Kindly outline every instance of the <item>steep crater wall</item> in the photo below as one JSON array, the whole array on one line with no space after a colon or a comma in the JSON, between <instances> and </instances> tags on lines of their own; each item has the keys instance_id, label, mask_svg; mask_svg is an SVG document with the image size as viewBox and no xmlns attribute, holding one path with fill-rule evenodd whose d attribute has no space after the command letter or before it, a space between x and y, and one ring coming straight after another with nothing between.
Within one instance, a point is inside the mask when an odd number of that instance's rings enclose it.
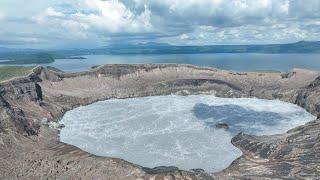
<instances>
[{"instance_id":1,"label":"steep crater wall","mask_svg":"<svg viewBox=\"0 0 320 180\"><path fill-rule=\"evenodd\" d=\"M319 115L320 110L318 94L319 72L295 69L287 74L271 73L239 73L208 68L204 68L185 65L145 64L147 65L102 65L85 72L75 73L66 73L56 72L40 67L35 68L29 76L14 79L0 84L0 144L1 162L8 162L0 164L0 178L16 177L18 179L47 178L82 178L106 177L110 179L146 179L154 177L161 178L181 178L244 179L249 176L255 179L288 177L295 178L311 178L319 176L318 156L320 152L318 144L320 123L316 120L304 126L294 129L283 135L265 136L261 137L248 135L242 133L233 138L232 143L243 151L243 156L236 160L230 167L223 171L215 174L209 174L200 170L189 172L181 171L173 167L159 167L154 169L144 168L118 159L97 157L93 156L75 147L57 142L57 131L48 128L44 121L58 121L65 112L79 106L111 98L125 98L147 96L175 94L181 95L200 94L210 94L222 97L254 97L266 99L276 99L297 104L315 115ZM98 165L93 166L92 162Z\"/></svg>"}]
</instances>

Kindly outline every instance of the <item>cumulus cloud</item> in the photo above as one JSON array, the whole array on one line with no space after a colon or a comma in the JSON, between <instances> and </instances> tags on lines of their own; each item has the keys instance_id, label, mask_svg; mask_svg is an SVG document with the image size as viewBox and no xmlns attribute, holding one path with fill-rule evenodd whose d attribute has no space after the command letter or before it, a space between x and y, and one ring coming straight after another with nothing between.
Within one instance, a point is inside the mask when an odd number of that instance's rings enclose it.
<instances>
[{"instance_id":1,"label":"cumulus cloud","mask_svg":"<svg viewBox=\"0 0 320 180\"><path fill-rule=\"evenodd\" d=\"M320 1L318 0L307 0L309 1L301 0L291 0L289 3L289 10L291 17L298 19L310 19L317 18L319 21L320 13Z\"/></svg>"},{"instance_id":2,"label":"cumulus cloud","mask_svg":"<svg viewBox=\"0 0 320 180\"><path fill-rule=\"evenodd\" d=\"M13 1L9 0L1 0L0 5L0 23L1 27L0 32L1 42L16 42L20 41L24 44L43 46L70 44L71 43L103 45L110 43L143 42L151 41L166 42L177 44L237 44L260 43L281 43L302 40L319 40L320 34L320 0L314 0L236 0L225 1L221 0L136 0L81 0L77 1L47 0L31 0L24 4L22 0ZM26 8L21 8L22 4Z\"/></svg>"},{"instance_id":3,"label":"cumulus cloud","mask_svg":"<svg viewBox=\"0 0 320 180\"><path fill-rule=\"evenodd\" d=\"M104 30L111 33L121 33L125 32L130 33L146 32L152 30L152 25L150 19L151 13L146 5L144 7L144 11L140 14L136 14L132 12L122 3L114 0L110 1L92 0L86 0L83 6L89 9L86 9L95 13L77 13L70 16L71 19L76 20L80 22L84 22L95 28Z\"/></svg>"},{"instance_id":4,"label":"cumulus cloud","mask_svg":"<svg viewBox=\"0 0 320 180\"><path fill-rule=\"evenodd\" d=\"M182 40L186 40L189 39L189 36L186 34L182 34L178 37Z\"/></svg>"},{"instance_id":5,"label":"cumulus cloud","mask_svg":"<svg viewBox=\"0 0 320 180\"><path fill-rule=\"evenodd\" d=\"M85 0L76 4L78 11L70 12L63 12L65 7L73 7L70 5L58 6L61 10L60 12L53 7L49 7L44 11L32 17L38 25L44 29L50 26L49 32L57 37L62 39L64 38L74 40L92 39L101 40L108 39L108 37L117 34L132 34L152 31L152 25L150 21L151 12L149 11L147 6L144 6L144 11L139 14L134 14L122 3L118 1Z\"/></svg>"},{"instance_id":6,"label":"cumulus cloud","mask_svg":"<svg viewBox=\"0 0 320 180\"><path fill-rule=\"evenodd\" d=\"M59 12L57 12L54 8L50 7L45 11L46 16L53 17L64 17L65 15L63 13Z\"/></svg>"},{"instance_id":7,"label":"cumulus cloud","mask_svg":"<svg viewBox=\"0 0 320 180\"><path fill-rule=\"evenodd\" d=\"M185 1L179 0L169 3L173 1L165 0L161 5L153 0L134 0L141 5L147 3L153 13L166 19L164 27L168 28L172 31L177 31L177 34L187 33L189 37L189 44L225 44L236 43L241 44L254 43L283 43L304 40L319 40L319 30L320 9L319 5L320 1L316 0L307 1L299 0L263 0L259 1L253 0L233 0L229 1L215 0L209 0L199 1L191 0ZM162 40L167 41L171 39L166 37ZM152 20L154 23L157 19ZM168 9L167 14L165 9Z\"/></svg>"}]
</instances>

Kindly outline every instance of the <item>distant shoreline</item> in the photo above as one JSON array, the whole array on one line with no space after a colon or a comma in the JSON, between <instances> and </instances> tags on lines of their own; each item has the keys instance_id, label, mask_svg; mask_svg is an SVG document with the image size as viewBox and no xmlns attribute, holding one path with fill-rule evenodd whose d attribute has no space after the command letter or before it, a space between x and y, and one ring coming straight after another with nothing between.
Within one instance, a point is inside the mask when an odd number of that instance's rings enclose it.
<instances>
[{"instance_id":1,"label":"distant shoreline","mask_svg":"<svg viewBox=\"0 0 320 180\"><path fill-rule=\"evenodd\" d=\"M41 50L25 51L21 50L17 51L14 50L0 51L0 60L13 60L6 63L0 61L0 64L44 64L54 62L55 59L87 59L82 56L91 55L104 55L108 54L115 55L151 55L174 54L213 54L230 53L249 54L253 53L268 54L293 54L297 53L312 54L320 54L320 41L315 42L301 41L300 42L288 44L278 44L256 45L217 45L195 46L174 46L169 44L160 46L152 45L148 46L144 45L119 45L114 47L110 46L103 47L92 49L84 49L62 50Z\"/></svg>"}]
</instances>

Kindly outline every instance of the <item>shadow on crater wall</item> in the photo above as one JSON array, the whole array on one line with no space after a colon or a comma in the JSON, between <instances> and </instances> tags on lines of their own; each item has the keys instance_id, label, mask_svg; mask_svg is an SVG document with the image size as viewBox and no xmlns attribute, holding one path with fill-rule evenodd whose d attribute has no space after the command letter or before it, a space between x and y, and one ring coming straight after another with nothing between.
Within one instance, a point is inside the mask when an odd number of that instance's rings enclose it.
<instances>
[{"instance_id":1,"label":"shadow on crater wall","mask_svg":"<svg viewBox=\"0 0 320 180\"><path fill-rule=\"evenodd\" d=\"M277 113L265 111L256 111L251 109L247 109L237 105L233 105L229 104L225 105L213 105L211 106L203 103L199 103L193 107L192 111L195 117L200 120L203 120L206 125L211 128L215 128L217 123L225 123L229 125L229 130L232 134L236 134L240 132L253 133L257 132L258 130L256 126L262 127L266 126L270 127L278 125L280 120L286 120L289 118Z\"/></svg>"}]
</instances>

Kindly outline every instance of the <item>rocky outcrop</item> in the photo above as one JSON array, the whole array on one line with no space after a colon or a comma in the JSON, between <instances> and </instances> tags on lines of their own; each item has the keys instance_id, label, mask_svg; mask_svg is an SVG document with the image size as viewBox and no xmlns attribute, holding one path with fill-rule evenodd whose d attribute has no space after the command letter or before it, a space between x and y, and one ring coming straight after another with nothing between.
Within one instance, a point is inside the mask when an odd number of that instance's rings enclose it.
<instances>
[{"instance_id":1,"label":"rocky outcrop","mask_svg":"<svg viewBox=\"0 0 320 180\"><path fill-rule=\"evenodd\" d=\"M319 161L320 151L319 147L320 131L320 124L318 120L294 129L285 134L269 136L254 136L241 133L232 139L232 143L242 151L243 155L233 162L231 166L225 170L214 174L197 169L188 172L180 170L174 167L142 167L119 159L94 156L75 147L58 141L58 130L49 128L48 122L56 122L63 116L65 112L81 105L85 105L111 98L125 98L160 95L176 94L180 95L201 94L210 94L222 97L254 97L268 99L276 99L297 104L314 114L319 116L320 108L319 98L320 72L295 69L293 74L283 75L279 73L241 73L225 71L209 68L194 67L190 65L161 64L148 64L144 65L104 65L95 67L88 71L76 73L65 73L38 67L27 77L17 78L0 84L0 179L160 179L278 179L282 178L303 179L315 179L320 176Z\"/></svg>"},{"instance_id":2,"label":"rocky outcrop","mask_svg":"<svg viewBox=\"0 0 320 180\"><path fill-rule=\"evenodd\" d=\"M320 125L320 121L316 120L305 125L289 131L288 133L282 135L266 136L261 136L263 137L249 135L241 133L232 139L232 143L243 151L244 154L238 159L227 169L216 174L217 179L245 179L249 178L254 179L318 179L320 174L319 138L320 134L319 129Z\"/></svg>"},{"instance_id":3,"label":"rocky outcrop","mask_svg":"<svg viewBox=\"0 0 320 180\"><path fill-rule=\"evenodd\" d=\"M220 122L215 125L217 128L229 129L229 125L226 123L225 123Z\"/></svg>"},{"instance_id":4,"label":"rocky outcrop","mask_svg":"<svg viewBox=\"0 0 320 180\"><path fill-rule=\"evenodd\" d=\"M19 103L25 102L32 102L37 103L40 94L37 93L37 82L32 80L29 78L20 78L0 84L0 108L1 114L0 127L0 131L4 131L8 129L13 130L19 133L26 135L38 135L39 125L31 120L22 108L19 108L24 105ZM33 113L32 112L27 113ZM20 106L15 106L18 105Z\"/></svg>"},{"instance_id":5,"label":"rocky outcrop","mask_svg":"<svg viewBox=\"0 0 320 180\"><path fill-rule=\"evenodd\" d=\"M318 117L320 117L320 103L319 105L320 97L320 91L319 93L320 85L320 77L318 77L307 86L303 88L298 92L298 96L296 101L295 103L304 108L308 111L317 116Z\"/></svg>"}]
</instances>

